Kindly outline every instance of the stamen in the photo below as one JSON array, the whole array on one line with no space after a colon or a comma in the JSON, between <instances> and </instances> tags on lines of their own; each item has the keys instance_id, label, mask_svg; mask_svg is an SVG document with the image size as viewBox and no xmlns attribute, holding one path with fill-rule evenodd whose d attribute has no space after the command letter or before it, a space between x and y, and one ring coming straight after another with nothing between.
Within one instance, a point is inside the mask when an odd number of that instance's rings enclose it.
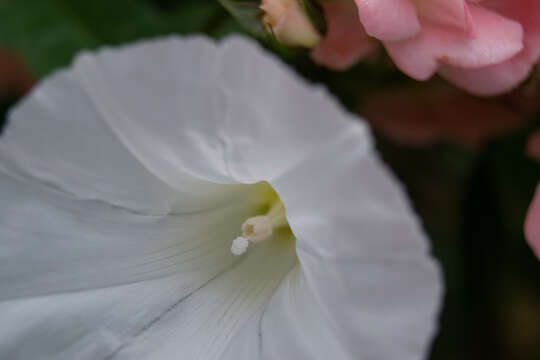
<instances>
[{"instance_id":1,"label":"stamen","mask_svg":"<svg viewBox=\"0 0 540 360\"><path fill-rule=\"evenodd\" d=\"M287 225L287 222L285 216L285 210L281 201L276 201L266 215L261 215L249 218L241 225L242 235L238 237L232 242L231 251L234 255L240 255L246 252L249 242L257 243L265 240L271 236L274 228L278 228Z\"/></svg>"},{"instance_id":2,"label":"stamen","mask_svg":"<svg viewBox=\"0 0 540 360\"><path fill-rule=\"evenodd\" d=\"M244 237L248 238L251 242L256 243L260 242L266 239L271 236L273 230L271 220L265 215L248 218L242 225L241 228Z\"/></svg>"}]
</instances>

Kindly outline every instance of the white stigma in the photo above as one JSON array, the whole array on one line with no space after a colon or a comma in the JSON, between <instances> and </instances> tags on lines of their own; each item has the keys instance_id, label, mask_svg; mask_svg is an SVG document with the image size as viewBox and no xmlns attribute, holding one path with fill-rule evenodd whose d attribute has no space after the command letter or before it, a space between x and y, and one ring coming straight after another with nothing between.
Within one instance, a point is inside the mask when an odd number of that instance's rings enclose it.
<instances>
[{"instance_id":1,"label":"white stigma","mask_svg":"<svg viewBox=\"0 0 540 360\"><path fill-rule=\"evenodd\" d=\"M250 242L253 243L258 243L267 239L272 235L273 229L287 224L285 217L285 211L282 204L279 200L268 212L267 214L248 218L241 226L242 236L237 237L232 243L231 252L235 255L240 255L246 252Z\"/></svg>"},{"instance_id":2,"label":"white stigma","mask_svg":"<svg viewBox=\"0 0 540 360\"><path fill-rule=\"evenodd\" d=\"M232 244L231 248L231 252L235 255L240 255L246 252L249 243L247 238L240 236L235 239Z\"/></svg>"}]
</instances>

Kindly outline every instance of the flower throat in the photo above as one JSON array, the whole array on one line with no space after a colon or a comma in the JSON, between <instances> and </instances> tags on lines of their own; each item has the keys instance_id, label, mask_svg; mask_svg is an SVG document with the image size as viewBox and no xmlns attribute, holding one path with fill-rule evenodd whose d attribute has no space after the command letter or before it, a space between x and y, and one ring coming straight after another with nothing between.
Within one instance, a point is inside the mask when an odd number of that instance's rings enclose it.
<instances>
[{"instance_id":1,"label":"flower throat","mask_svg":"<svg viewBox=\"0 0 540 360\"><path fill-rule=\"evenodd\" d=\"M246 252L250 243L259 243L269 238L276 229L288 227L288 223L285 216L285 208L278 196L272 203L268 211L265 215L260 215L248 218L241 226L242 235L233 240L231 247L231 252L235 255L240 255Z\"/></svg>"}]
</instances>

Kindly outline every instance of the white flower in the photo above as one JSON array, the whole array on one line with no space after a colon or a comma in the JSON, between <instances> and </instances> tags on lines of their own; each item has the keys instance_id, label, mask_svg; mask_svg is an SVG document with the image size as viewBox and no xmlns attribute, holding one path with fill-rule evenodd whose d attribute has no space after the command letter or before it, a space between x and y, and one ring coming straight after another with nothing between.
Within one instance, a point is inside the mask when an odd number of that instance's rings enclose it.
<instances>
[{"instance_id":1,"label":"white flower","mask_svg":"<svg viewBox=\"0 0 540 360\"><path fill-rule=\"evenodd\" d=\"M217 45L203 37L159 39L80 56L71 69L54 74L13 110L0 143L0 359L246 359L334 359L409 360L422 358L433 333L441 286L438 269L428 253L425 236L395 179L375 155L369 130L361 120L344 112L321 88L306 84L279 62L245 39L231 38ZM232 255L231 246L238 235L250 242L243 255Z\"/></svg>"}]
</instances>

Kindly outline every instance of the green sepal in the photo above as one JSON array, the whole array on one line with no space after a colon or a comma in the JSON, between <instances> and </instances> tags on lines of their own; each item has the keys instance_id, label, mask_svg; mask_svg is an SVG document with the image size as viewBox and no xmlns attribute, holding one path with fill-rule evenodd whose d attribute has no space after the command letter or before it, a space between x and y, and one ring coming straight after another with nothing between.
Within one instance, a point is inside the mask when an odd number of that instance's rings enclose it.
<instances>
[{"instance_id":1,"label":"green sepal","mask_svg":"<svg viewBox=\"0 0 540 360\"><path fill-rule=\"evenodd\" d=\"M314 0L300 0L304 10L309 19L317 31L322 35L326 34L327 27L322 8L318 1Z\"/></svg>"},{"instance_id":2,"label":"green sepal","mask_svg":"<svg viewBox=\"0 0 540 360\"><path fill-rule=\"evenodd\" d=\"M268 34L263 25L261 19L260 0L217 0L244 28L247 32L259 38L267 38Z\"/></svg>"}]
</instances>

